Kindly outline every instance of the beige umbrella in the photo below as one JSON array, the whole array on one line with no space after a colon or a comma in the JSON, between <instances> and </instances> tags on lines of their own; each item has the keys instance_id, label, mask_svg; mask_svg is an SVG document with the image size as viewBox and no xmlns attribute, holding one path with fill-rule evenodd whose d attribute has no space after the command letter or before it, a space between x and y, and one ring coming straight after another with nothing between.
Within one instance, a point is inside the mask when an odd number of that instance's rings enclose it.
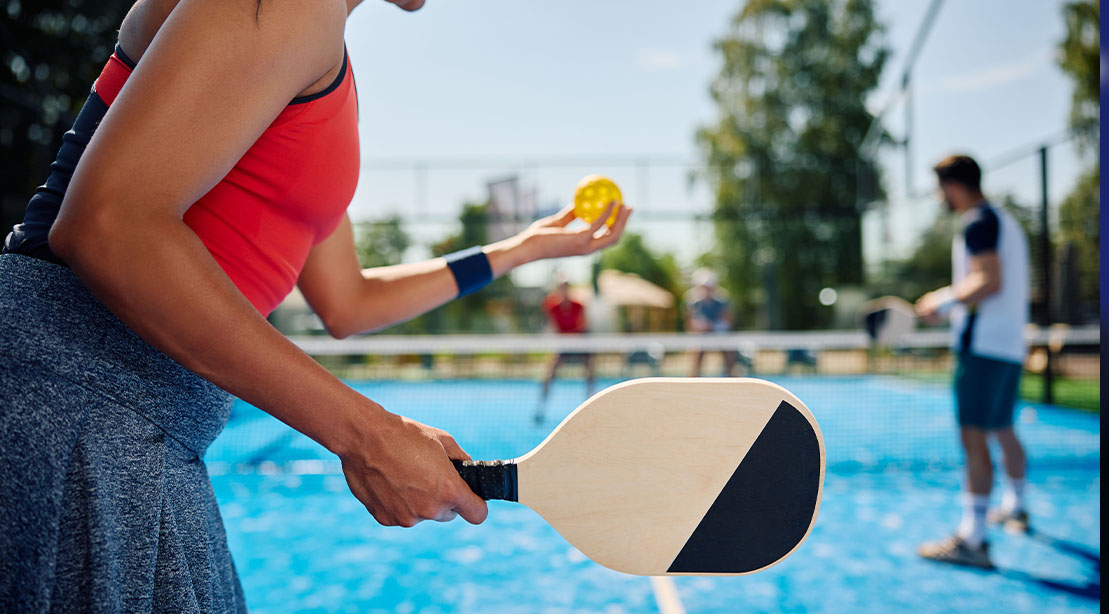
<instances>
[{"instance_id":1,"label":"beige umbrella","mask_svg":"<svg viewBox=\"0 0 1109 614\"><path fill-rule=\"evenodd\" d=\"M669 308L674 306L674 296L666 290L634 274L611 270L600 271L598 282L600 294L609 304L616 306L636 306L662 308Z\"/></svg>"}]
</instances>

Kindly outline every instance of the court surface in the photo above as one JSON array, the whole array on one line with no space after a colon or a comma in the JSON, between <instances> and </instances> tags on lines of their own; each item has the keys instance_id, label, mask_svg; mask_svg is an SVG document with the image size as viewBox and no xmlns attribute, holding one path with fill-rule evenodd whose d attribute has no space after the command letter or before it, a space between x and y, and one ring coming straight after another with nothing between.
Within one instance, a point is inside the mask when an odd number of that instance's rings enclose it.
<instances>
[{"instance_id":1,"label":"court surface","mask_svg":"<svg viewBox=\"0 0 1109 614\"><path fill-rule=\"evenodd\" d=\"M1029 500L1035 532L1026 536L994 531L990 535L997 572L947 567L919 559L913 552L920 541L944 536L958 519L957 492L961 481L950 394L945 386L881 376L783 376L768 378L786 386L806 402L822 425L828 453L828 471L822 507L812 535L795 555L768 571L745 577L713 578L677 577L674 581L685 612L912 612L916 614L967 612L1095 612L1100 610L1100 424L1097 415L1023 403L1017 428L1028 443L1031 467ZM615 573L586 560L530 509L494 501L485 525L423 523L414 529L380 528L348 491L333 456L254 408L237 403L231 422L206 456L251 612L544 613L659 612L649 579ZM475 458L512 458L530 450L586 395L582 381L557 381L548 404L548 422L538 427L531 423L540 384L519 379L409 382L361 382L353 385L388 409L449 430Z\"/></svg>"}]
</instances>

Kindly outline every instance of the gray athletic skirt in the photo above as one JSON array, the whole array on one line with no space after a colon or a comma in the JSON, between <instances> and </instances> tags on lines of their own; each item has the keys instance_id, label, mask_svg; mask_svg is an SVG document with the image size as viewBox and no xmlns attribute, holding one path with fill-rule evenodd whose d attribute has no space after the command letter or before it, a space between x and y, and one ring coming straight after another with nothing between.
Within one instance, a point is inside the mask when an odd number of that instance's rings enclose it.
<instances>
[{"instance_id":1,"label":"gray athletic skirt","mask_svg":"<svg viewBox=\"0 0 1109 614\"><path fill-rule=\"evenodd\" d=\"M95 299L69 269L27 256L0 255L0 612L246 612L241 589L227 546L225 532L201 456L229 418L232 397L144 342Z\"/></svg>"}]
</instances>

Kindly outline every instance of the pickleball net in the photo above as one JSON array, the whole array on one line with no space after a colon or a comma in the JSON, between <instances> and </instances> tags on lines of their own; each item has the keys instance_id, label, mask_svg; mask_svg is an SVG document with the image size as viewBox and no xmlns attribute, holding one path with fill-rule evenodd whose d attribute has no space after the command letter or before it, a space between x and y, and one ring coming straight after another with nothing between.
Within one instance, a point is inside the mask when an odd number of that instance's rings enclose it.
<instances>
[{"instance_id":1,"label":"pickleball net","mask_svg":"<svg viewBox=\"0 0 1109 614\"><path fill-rule=\"evenodd\" d=\"M702 376L723 376L725 351L736 359L737 375L767 379L788 388L810 407L824 433L829 471L947 470L961 466L950 380L955 360L945 331L918 331L887 347L874 347L864 334L852 331L741 333L705 336L677 334L578 335L489 335L367 336L339 341L324 337L296 337L295 343L361 392L389 410L449 430L474 456L508 458L524 453L540 441L566 415L588 397L584 365L578 360L561 368L547 398L542 397L542 384L555 354L590 355L598 382L592 392L633 377L691 376L694 352L705 349ZM1029 329L1030 347L1015 426L1025 442L1032 466L1097 467L1100 462L1100 339L1098 329ZM209 450L206 459L212 471L338 472L339 464L326 450L256 408L237 401L227 428ZM1055 405L1041 402L1049 353L1054 382Z\"/></svg>"}]
</instances>

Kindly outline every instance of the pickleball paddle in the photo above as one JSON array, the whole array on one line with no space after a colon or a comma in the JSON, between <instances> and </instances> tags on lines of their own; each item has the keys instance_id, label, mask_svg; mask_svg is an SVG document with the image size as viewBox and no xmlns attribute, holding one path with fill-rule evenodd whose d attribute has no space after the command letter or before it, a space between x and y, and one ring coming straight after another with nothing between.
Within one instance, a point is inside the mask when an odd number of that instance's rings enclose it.
<instances>
[{"instance_id":1,"label":"pickleball paddle","mask_svg":"<svg viewBox=\"0 0 1109 614\"><path fill-rule=\"evenodd\" d=\"M482 498L517 501L533 509L579 550L597 563L619 571L642 575L735 575L752 573L775 564L793 552L809 534L820 504L826 456L819 426L805 405L785 388L763 380L746 378L645 378L621 383L599 392L574 410L547 438L528 454L510 461L454 461L462 477Z\"/></svg>"},{"instance_id":2,"label":"pickleball paddle","mask_svg":"<svg viewBox=\"0 0 1109 614\"><path fill-rule=\"evenodd\" d=\"M895 343L916 329L917 320L915 310L912 305L905 300L895 296L885 296L865 302L859 309L859 319L860 323L872 341L879 345L887 345Z\"/></svg>"}]
</instances>

